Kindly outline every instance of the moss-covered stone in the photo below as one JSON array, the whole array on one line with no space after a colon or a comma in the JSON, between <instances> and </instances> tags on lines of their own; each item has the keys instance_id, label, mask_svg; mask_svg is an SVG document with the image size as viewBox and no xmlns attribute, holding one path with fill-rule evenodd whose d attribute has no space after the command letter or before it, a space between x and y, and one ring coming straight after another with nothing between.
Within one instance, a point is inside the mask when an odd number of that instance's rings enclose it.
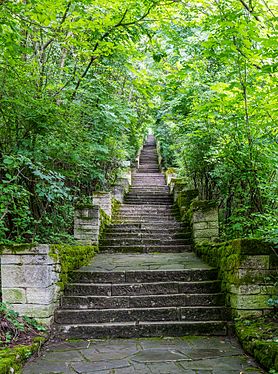
<instances>
[{"instance_id":1,"label":"moss-covered stone","mask_svg":"<svg viewBox=\"0 0 278 374\"><path fill-rule=\"evenodd\" d=\"M211 265L218 268L219 272L219 277L222 282L222 290L227 294L226 298L227 304L236 309L252 309L256 310L256 304L258 309L268 308L267 301L267 295L271 295L273 291L273 287L274 280L268 275L272 273L268 268L269 260L265 254L271 250L269 244L257 239L243 239L241 240L234 240L222 243L216 243L206 242L195 245L195 249L198 255ZM258 295L259 299L245 299L246 303L240 298L243 293L239 290L242 285L268 285L268 291L272 290L269 294L266 290ZM249 254L253 252L253 256ZM251 249L249 250L248 243Z\"/></svg>"},{"instance_id":2,"label":"moss-covered stone","mask_svg":"<svg viewBox=\"0 0 278 374\"><path fill-rule=\"evenodd\" d=\"M35 337L31 345L22 345L16 346L12 348L0 348L0 374L20 373L22 367L26 360L30 358L33 354L39 350L42 345L46 341L46 337Z\"/></svg>"},{"instance_id":3,"label":"moss-covered stone","mask_svg":"<svg viewBox=\"0 0 278 374\"><path fill-rule=\"evenodd\" d=\"M97 252L98 248L97 246L85 245L74 245L56 244L50 246L50 256L56 260L60 264L61 268L60 271L60 275L58 285L62 290L68 282L69 278L69 274L72 270L76 270L82 266L87 265Z\"/></svg>"},{"instance_id":4,"label":"moss-covered stone","mask_svg":"<svg viewBox=\"0 0 278 374\"><path fill-rule=\"evenodd\" d=\"M16 243L11 243L13 244L0 244L0 254L4 253L5 251L10 252L14 254L22 252L25 252L32 249L38 245L35 243L24 243L20 244Z\"/></svg>"},{"instance_id":5,"label":"moss-covered stone","mask_svg":"<svg viewBox=\"0 0 278 374\"><path fill-rule=\"evenodd\" d=\"M190 209L191 208L193 212L195 211L199 211L206 212L212 209L214 209L218 207L218 202L215 200L200 200L196 199L192 201L191 205Z\"/></svg>"},{"instance_id":6,"label":"moss-covered stone","mask_svg":"<svg viewBox=\"0 0 278 374\"><path fill-rule=\"evenodd\" d=\"M257 361L264 367L268 370L278 370L278 324L273 320L272 315L268 316L257 317L256 319L246 320L240 319L235 323L235 327L236 333L244 349L249 353L254 356Z\"/></svg>"}]
</instances>

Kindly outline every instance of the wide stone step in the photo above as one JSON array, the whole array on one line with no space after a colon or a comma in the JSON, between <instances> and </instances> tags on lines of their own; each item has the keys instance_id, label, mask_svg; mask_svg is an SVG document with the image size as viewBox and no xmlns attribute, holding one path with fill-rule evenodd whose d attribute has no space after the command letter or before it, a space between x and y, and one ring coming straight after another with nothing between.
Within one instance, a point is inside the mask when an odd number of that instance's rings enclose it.
<instances>
[{"instance_id":1,"label":"wide stone step","mask_svg":"<svg viewBox=\"0 0 278 374\"><path fill-rule=\"evenodd\" d=\"M149 213L164 214L164 213L168 214L172 214L176 215L178 212L178 210L170 206L158 206L160 207L152 206L140 206L136 205L133 207L130 205L126 206L124 203L120 208L118 212L121 213L131 213L136 215L140 214Z\"/></svg>"},{"instance_id":2,"label":"wide stone step","mask_svg":"<svg viewBox=\"0 0 278 374\"><path fill-rule=\"evenodd\" d=\"M118 271L94 271L78 270L71 272L70 277L72 282L83 283L136 283L167 282L172 282L176 281L181 282L192 282L213 280L217 279L217 270L215 269L193 268L195 269L173 270L140 270Z\"/></svg>"},{"instance_id":3,"label":"wide stone step","mask_svg":"<svg viewBox=\"0 0 278 374\"><path fill-rule=\"evenodd\" d=\"M114 222L120 221L118 222L127 221L138 221L143 222L148 221L146 222L155 221L153 222L161 221L159 222L166 221L170 221L175 222L175 217L174 215L166 214L157 215L150 212L147 215L147 213L139 215L138 213L137 215L130 213L122 213L115 217Z\"/></svg>"},{"instance_id":4,"label":"wide stone step","mask_svg":"<svg viewBox=\"0 0 278 374\"><path fill-rule=\"evenodd\" d=\"M68 338L82 339L99 338L119 338L154 337L158 337L194 335L206 335L223 336L227 335L227 323L222 321L195 321L191 322L177 321L171 321L153 322L150 321L146 322L133 322L94 324L85 324L75 325L77 324L61 325L59 330L60 334Z\"/></svg>"},{"instance_id":5,"label":"wide stone step","mask_svg":"<svg viewBox=\"0 0 278 374\"><path fill-rule=\"evenodd\" d=\"M75 295L84 296L89 295L112 296L158 295L160 294L199 293L199 294L220 292L221 281L216 280L210 281L188 282L163 282L141 283L123 283L119 284L115 283L90 283L86 284L82 283L72 283L68 284L64 292L65 296L71 296Z\"/></svg>"},{"instance_id":6,"label":"wide stone step","mask_svg":"<svg viewBox=\"0 0 278 374\"><path fill-rule=\"evenodd\" d=\"M145 202L144 200L134 199L127 199L129 198L125 199L125 204L129 204L148 205L157 205L159 203L161 205L167 205L172 202L170 201L172 200L151 200L145 199Z\"/></svg>"},{"instance_id":7,"label":"wide stone step","mask_svg":"<svg viewBox=\"0 0 278 374\"><path fill-rule=\"evenodd\" d=\"M63 296L61 302L62 309L103 309L126 308L171 307L194 306L219 306L224 304L224 295L221 293L215 293L211 294L173 294L159 295L113 296L93 296L89 295L83 296L78 295L74 296Z\"/></svg>"},{"instance_id":8,"label":"wide stone step","mask_svg":"<svg viewBox=\"0 0 278 374\"><path fill-rule=\"evenodd\" d=\"M106 240L113 239L128 239L132 238L153 239L157 239L158 236L161 240L166 239L167 240L178 239L191 239L191 232L182 232L180 233L175 231L172 233L167 233L163 230L152 232L147 231L147 232L142 231L144 232L139 231L135 232L118 232L115 230L110 230L106 232L105 238Z\"/></svg>"},{"instance_id":9,"label":"wide stone step","mask_svg":"<svg viewBox=\"0 0 278 374\"><path fill-rule=\"evenodd\" d=\"M165 222L140 223L136 222L138 223L118 223L110 224L107 229L107 232L114 231L121 232L125 231L130 232L163 232L167 233L170 232L172 233L177 231L178 230L183 230L188 231L188 227L179 223L173 222L167 222L165 225Z\"/></svg>"},{"instance_id":10,"label":"wide stone step","mask_svg":"<svg viewBox=\"0 0 278 374\"><path fill-rule=\"evenodd\" d=\"M114 224L131 224L129 225L138 224L144 225L147 224L153 226L156 224L157 226L163 228L168 226L166 225L171 225L172 228L174 223L175 225L175 221L173 220L162 220L164 219L160 217L160 220L152 220L151 217L149 218L141 219L137 218L139 219L128 218L115 220Z\"/></svg>"},{"instance_id":11,"label":"wide stone step","mask_svg":"<svg viewBox=\"0 0 278 374\"><path fill-rule=\"evenodd\" d=\"M193 306L195 307L179 307L157 308L143 308L103 309L97 310L93 309L83 310L72 310L68 309L60 310L55 313L55 322L59 324L79 324L102 323L128 322L155 321L222 321L228 320L229 317L227 309L221 306L205 307Z\"/></svg>"},{"instance_id":12,"label":"wide stone step","mask_svg":"<svg viewBox=\"0 0 278 374\"><path fill-rule=\"evenodd\" d=\"M183 245L187 244L184 239L170 239L166 238L162 239L153 238L155 239L147 238L138 238L135 236L132 238L107 238L100 240L99 245L100 243L100 251L102 251L103 247L106 246L129 246L133 247L138 245L147 246L160 246L160 245L164 246Z\"/></svg>"},{"instance_id":13,"label":"wide stone step","mask_svg":"<svg viewBox=\"0 0 278 374\"><path fill-rule=\"evenodd\" d=\"M155 245L147 244L143 245L137 244L133 244L135 245L105 245L101 246L100 251L102 253L104 252L109 253L158 253L156 252L163 253L180 253L193 251L191 245L187 244L177 245L179 244L167 245Z\"/></svg>"}]
</instances>

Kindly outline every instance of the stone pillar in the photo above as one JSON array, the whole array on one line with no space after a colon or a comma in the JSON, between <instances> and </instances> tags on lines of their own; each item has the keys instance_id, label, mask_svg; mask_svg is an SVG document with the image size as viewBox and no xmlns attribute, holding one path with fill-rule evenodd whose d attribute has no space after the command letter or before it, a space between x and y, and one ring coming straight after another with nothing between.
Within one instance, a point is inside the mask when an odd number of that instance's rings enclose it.
<instances>
[{"instance_id":1,"label":"stone pillar","mask_svg":"<svg viewBox=\"0 0 278 374\"><path fill-rule=\"evenodd\" d=\"M123 177L117 179L117 184L121 185L122 187L123 185L124 191L126 194L129 190L130 185L129 180L128 178L121 178Z\"/></svg>"},{"instance_id":2,"label":"stone pillar","mask_svg":"<svg viewBox=\"0 0 278 374\"><path fill-rule=\"evenodd\" d=\"M177 176L175 172L175 169L171 168L170 168L166 170L165 174L166 182L169 187L171 192L172 192L171 187L171 185L173 190L174 184L172 181L176 180Z\"/></svg>"},{"instance_id":3,"label":"stone pillar","mask_svg":"<svg viewBox=\"0 0 278 374\"><path fill-rule=\"evenodd\" d=\"M94 192L93 195L93 205L96 205L100 207L110 219L112 215L112 199L111 192Z\"/></svg>"},{"instance_id":4,"label":"stone pillar","mask_svg":"<svg viewBox=\"0 0 278 374\"><path fill-rule=\"evenodd\" d=\"M34 317L39 321L45 324L49 325L53 318L55 308L58 302L59 288L56 284L59 279L59 264L50 257L50 245L42 245L34 246L25 244L23 245L4 246L1 258L2 297L3 302L13 304L13 308L21 315L26 315L30 317Z\"/></svg>"},{"instance_id":5,"label":"stone pillar","mask_svg":"<svg viewBox=\"0 0 278 374\"><path fill-rule=\"evenodd\" d=\"M92 205L80 205L75 207L74 222L74 238L78 240L80 244L89 245L97 244L99 235L101 221L100 214L100 207Z\"/></svg>"},{"instance_id":6,"label":"stone pillar","mask_svg":"<svg viewBox=\"0 0 278 374\"><path fill-rule=\"evenodd\" d=\"M178 179L176 178L174 182L174 187L173 185L172 190L174 202L177 202L178 197L181 192L185 189L186 189L187 185L182 179Z\"/></svg>"},{"instance_id":7,"label":"stone pillar","mask_svg":"<svg viewBox=\"0 0 278 374\"><path fill-rule=\"evenodd\" d=\"M115 186L114 184L112 195L113 193L113 198L118 201L118 202L123 203L123 201L125 193L125 188L124 186L120 184L116 184Z\"/></svg>"},{"instance_id":8,"label":"stone pillar","mask_svg":"<svg viewBox=\"0 0 278 374\"><path fill-rule=\"evenodd\" d=\"M274 284L275 276L277 279L277 269L271 267L271 256L264 254L257 254L255 255L243 255L236 274L234 275L235 283L230 285L230 305L234 316L239 317L258 316L271 307L267 303L271 297L277 298L277 285Z\"/></svg>"},{"instance_id":9,"label":"stone pillar","mask_svg":"<svg viewBox=\"0 0 278 374\"><path fill-rule=\"evenodd\" d=\"M196 200L191 204L192 214L192 226L194 242L199 243L205 241L214 241L219 238L219 223L217 203L214 201Z\"/></svg>"},{"instance_id":10,"label":"stone pillar","mask_svg":"<svg viewBox=\"0 0 278 374\"><path fill-rule=\"evenodd\" d=\"M127 179L130 187L132 180L131 165L130 161L123 161L122 164L123 169L122 170L119 175L119 179Z\"/></svg>"}]
</instances>

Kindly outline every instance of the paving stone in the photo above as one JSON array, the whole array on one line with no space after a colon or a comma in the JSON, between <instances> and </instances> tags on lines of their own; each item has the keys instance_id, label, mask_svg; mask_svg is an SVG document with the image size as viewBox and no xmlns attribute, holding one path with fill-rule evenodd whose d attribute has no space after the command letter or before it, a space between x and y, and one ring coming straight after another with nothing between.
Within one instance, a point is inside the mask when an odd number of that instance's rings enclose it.
<instances>
[{"instance_id":1,"label":"paving stone","mask_svg":"<svg viewBox=\"0 0 278 374\"><path fill-rule=\"evenodd\" d=\"M147 363L158 362L177 361L184 360L188 360L188 357L187 357L183 354L179 352L174 350L162 349L152 348L154 349L145 349L142 351L133 355L132 360L136 362L143 362Z\"/></svg>"},{"instance_id":2,"label":"paving stone","mask_svg":"<svg viewBox=\"0 0 278 374\"><path fill-rule=\"evenodd\" d=\"M96 339L91 341L65 342L50 344L46 347L41 356L26 364L23 374L79 373L86 374L95 373L116 374L130 374L134 373L147 374L173 374L178 373L193 374L237 374L241 372L245 374L260 374L264 373L249 356L244 354L236 340L228 337L198 337L151 339Z\"/></svg>"},{"instance_id":3,"label":"paving stone","mask_svg":"<svg viewBox=\"0 0 278 374\"><path fill-rule=\"evenodd\" d=\"M71 365L74 370L78 373L83 374L87 374L94 373L99 371L115 369L129 368L130 366L131 365L127 362L129 361L121 360L114 360L110 361L106 361L90 362L91 363L85 362L81 362L72 363Z\"/></svg>"}]
</instances>

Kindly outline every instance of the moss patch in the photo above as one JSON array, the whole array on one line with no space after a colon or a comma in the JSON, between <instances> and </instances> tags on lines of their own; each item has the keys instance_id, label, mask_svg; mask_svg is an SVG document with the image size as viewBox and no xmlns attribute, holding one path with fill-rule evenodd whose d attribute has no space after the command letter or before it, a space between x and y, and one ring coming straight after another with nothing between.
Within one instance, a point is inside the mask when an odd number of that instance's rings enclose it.
<instances>
[{"instance_id":1,"label":"moss patch","mask_svg":"<svg viewBox=\"0 0 278 374\"><path fill-rule=\"evenodd\" d=\"M272 319L272 314L264 316L250 320L240 320L236 321L235 326L236 333L245 351L249 353L264 367L268 370L278 370L278 326L277 322Z\"/></svg>"},{"instance_id":2,"label":"moss patch","mask_svg":"<svg viewBox=\"0 0 278 374\"><path fill-rule=\"evenodd\" d=\"M60 277L58 284L62 291L69 280L69 275L72 270L75 270L85 265L87 265L94 256L98 251L98 246L82 245L74 245L56 244L50 246L50 256L56 260L61 266Z\"/></svg>"},{"instance_id":3,"label":"moss patch","mask_svg":"<svg viewBox=\"0 0 278 374\"><path fill-rule=\"evenodd\" d=\"M40 349L42 345L47 339L43 337L36 337L31 345L22 345L16 346L12 348L0 348L0 374L20 373L22 367L25 362L36 352Z\"/></svg>"},{"instance_id":4,"label":"moss patch","mask_svg":"<svg viewBox=\"0 0 278 374\"><path fill-rule=\"evenodd\" d=\"M205 212L207 211L218 207L218 202L215 200L200 200L196 199L194 200L193 200L190 207L192 211L200 211Z\"/></svg>"},{"instance_id":5,"label":"moss patch","mask_svg":"<svg viewBox=\"0 0 278 374\"><path fill-rule=\"evenodd\" d=\"M21 244L13 243L11 244L0 244L0 253L1 255L4 251L8 251L14 254L27 251L37 246L37 244L33 243L25 243Z\"/></svg>"}]
</instances>

